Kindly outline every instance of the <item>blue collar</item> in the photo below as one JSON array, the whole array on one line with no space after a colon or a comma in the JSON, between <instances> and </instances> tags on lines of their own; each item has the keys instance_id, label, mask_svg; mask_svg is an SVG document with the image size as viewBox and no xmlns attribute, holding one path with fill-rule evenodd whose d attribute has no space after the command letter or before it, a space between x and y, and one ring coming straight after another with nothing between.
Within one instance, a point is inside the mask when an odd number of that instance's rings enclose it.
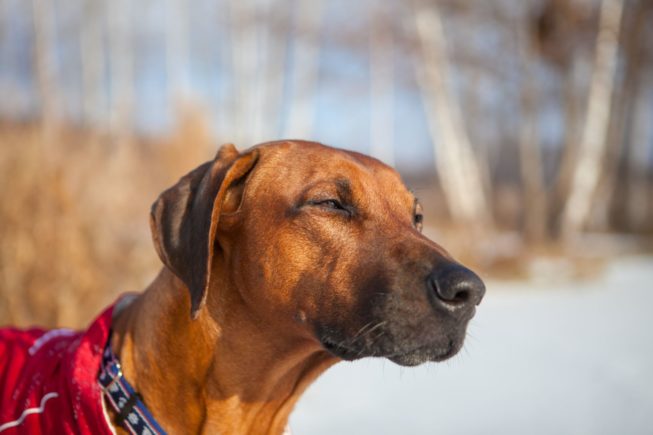
<instances>
[{"instance_id":1,"label":"blue collar","mask_svg":"<svg viewBox=\"0 0 653 435\"><path fill-rule=\"evenodd\" d=\"M115 411L118 415L116 421L134 435L165 435L166 433L160 426L146 407L141 397L133 388L123 376L119 360L113 352L110 345L111 339L109 338L103 354L101 371L99 376L98 381L104 394Z\"/></svg>"}]
</instances>

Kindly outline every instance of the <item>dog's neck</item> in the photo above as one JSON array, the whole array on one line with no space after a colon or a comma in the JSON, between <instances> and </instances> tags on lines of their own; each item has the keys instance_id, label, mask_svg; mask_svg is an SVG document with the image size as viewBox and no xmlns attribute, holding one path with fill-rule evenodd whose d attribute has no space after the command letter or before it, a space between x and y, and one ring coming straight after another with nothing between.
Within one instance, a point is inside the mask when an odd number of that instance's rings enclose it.
<instances>
[{"instance_id":1,"label":"dog's neck","mask_svg":"<svg viewBox=\"0 0 653 435\"><path fill-rule=\"evenodd\" d=\"M143 294L114 317L112 346L121 361L125 377L144 398L145 404L168 433L230 433L267 434L282 433L295 403L308 385L337 360L308 338L293 338L255 318L237 293L225 291L209 293L207 303L196 320L190 319L190 306L185 285L165 268Z\"/></svg>"}]
</instances>

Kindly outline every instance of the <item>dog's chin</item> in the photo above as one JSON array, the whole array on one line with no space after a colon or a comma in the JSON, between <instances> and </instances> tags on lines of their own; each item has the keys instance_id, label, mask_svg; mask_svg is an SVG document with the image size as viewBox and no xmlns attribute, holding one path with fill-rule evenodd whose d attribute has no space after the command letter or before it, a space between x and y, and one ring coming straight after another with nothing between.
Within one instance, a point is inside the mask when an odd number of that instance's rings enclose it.
<instances>
[{"instance_id":1,"label":"dog's chin","mask_svg":"<svg viewBox=\"0 0 653 435\"><path fill-rule=\"evenodd\" d=\"M462 348L463 340L449 340L444 343L432 343L416 347L405 349L401 345L385 343L385 346L366 346L364 345L356 346L346 341L337 341L324 336L319 339L325 349L333 355L343 360L351 361L367 357L379 357L386 358L395 363L402 366L416 366L428 362L440 362L452 357Z\"/></svg>"},{"instance_id":2,"label":"dog's chin","mask_svg":"<svg viewBox=\"0 0 653 435\"><path fill-rule=\"evenodd\" d=\"M428 362L440 362L450 358L459 352L462 345L457 345L450 341L447 346L443 347L433 346L427 346L403 353L387 356L388 359L397 364L403 366L416 366Z\"/></svg>"},{"instance_id":3,"label":"dog's chin","mask_svg":"<svg viewBox=\"0 0 653 435\"><path fill-rule=\"evenodd\" d=\"M320 338L321 345L331 354L339 358L347 361L351 361L369 356L364 348L357 349L356 347L348 345L341 341L332 339L328 337L324 336Z\"/></svg>"}]
</instances>

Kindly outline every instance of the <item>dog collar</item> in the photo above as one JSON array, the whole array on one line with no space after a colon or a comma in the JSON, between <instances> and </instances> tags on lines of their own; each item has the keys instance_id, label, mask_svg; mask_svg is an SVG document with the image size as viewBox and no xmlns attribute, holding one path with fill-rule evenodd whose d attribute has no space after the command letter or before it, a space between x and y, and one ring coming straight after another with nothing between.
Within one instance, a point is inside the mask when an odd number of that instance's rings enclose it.
<instances>
[{"instance_id":1,"label":"dog collar","mask_svg":"<svg viewBox=\"0 0 653 435\"><path fill-rule=\"evenodd\" d=\"M120 363L110 346L111 338L110 336L103 353L101 370L98 381L103 392L114 410L118 413L117 422L125 427L134 435L167 435L156 421L143 402L140 396L123 376ZM292 435L289 427L286 427L282 435Z\"/></svg>"},{"instance_id":2,"label":"dog collar","mask_svg":"<svg viewBox=\"0 0 653 435\"><path fill-rule=\"evenodd\" d=\"M146 407L141 397L123 376L120 363L110 346L111 339L109 339L105 348L102 359L102 366L98 381L104 394L115 411L118 413L117 422L135 435L165 435L166 433L160 426Z\"/></svg>"}]
</instances>

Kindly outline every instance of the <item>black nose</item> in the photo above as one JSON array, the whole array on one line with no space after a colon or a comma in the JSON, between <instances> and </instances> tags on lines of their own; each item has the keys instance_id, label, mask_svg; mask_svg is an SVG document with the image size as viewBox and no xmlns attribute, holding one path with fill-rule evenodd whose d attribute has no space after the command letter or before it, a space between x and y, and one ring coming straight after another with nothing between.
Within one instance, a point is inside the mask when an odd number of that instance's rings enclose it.
<instances>
[{"instance_id":1,"label":"black nose","mask_svg":"<svg viewBox=\"0 0 653 435\"><path fill-rule=\"evenodd\" d=\"M482 280L472 271L458 264L451 263L437 267L427 278L427 284L429 291L432 295L431 299L436 306L443 307L450 311L455 312L468 310L480 303L485 293L485 286Z\"/></svg>"}]
</instances>

